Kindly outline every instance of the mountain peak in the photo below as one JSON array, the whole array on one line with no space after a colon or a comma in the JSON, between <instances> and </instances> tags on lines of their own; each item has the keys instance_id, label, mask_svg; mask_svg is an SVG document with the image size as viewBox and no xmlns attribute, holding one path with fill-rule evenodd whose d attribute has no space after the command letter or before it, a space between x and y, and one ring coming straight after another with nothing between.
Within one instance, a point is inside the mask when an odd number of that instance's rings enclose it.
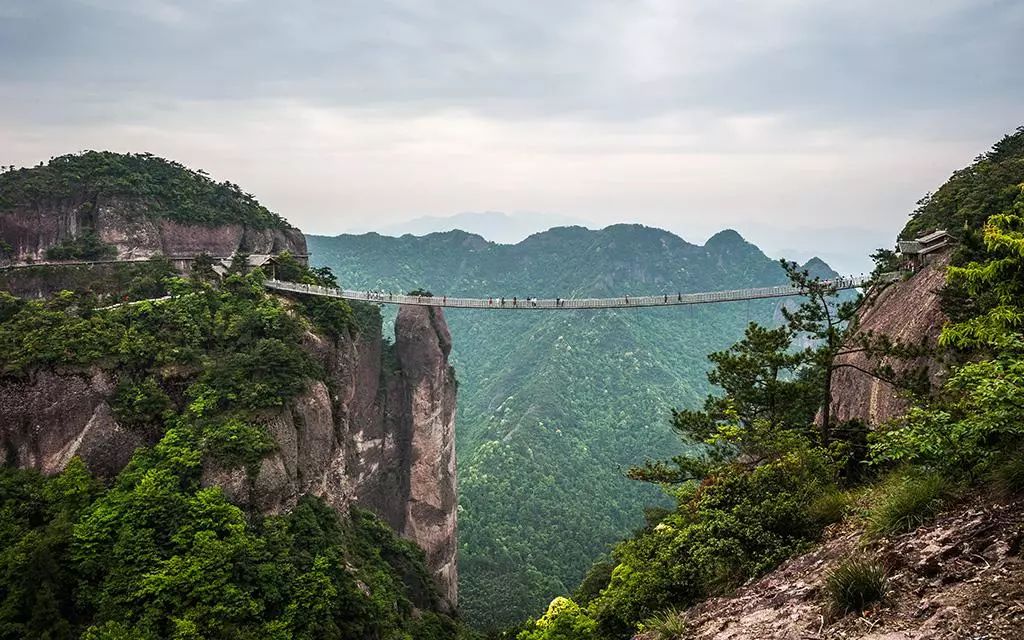
<instances>
[{"instance_id":1,"label":"mountain peak","mask_svg":"<svg viewBox=\"0 0 1024 640\"><path fill-rule=\"evenodd\" d=\"M818 257L814 256L802 265L802 269L814 276L825 278L832 278L839 274L829 265L825 261Z\"/></svg>"},{"instance_id":2,"label":"mountain peak","mask_svg":"<svg viewBox=\"0 0 1024 640\"><path fill-rule=\"evenodd\" d=\"M706 242L704 246L708 249L713 249L739 247L745 246L749 244L738 232L732 229L724 229L711 236Z\"/></svg>"}]
</instances>

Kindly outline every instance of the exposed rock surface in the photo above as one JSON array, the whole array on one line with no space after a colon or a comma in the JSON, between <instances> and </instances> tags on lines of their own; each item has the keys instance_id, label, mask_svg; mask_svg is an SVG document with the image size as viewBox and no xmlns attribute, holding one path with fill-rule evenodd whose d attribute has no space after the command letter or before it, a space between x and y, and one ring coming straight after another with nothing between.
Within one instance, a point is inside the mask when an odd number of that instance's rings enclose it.
<instances>
[{"instance_id":1,"label":"exposed rock surface","mask_svg":"<svg viewBox=\"0 0 1024 640\"><path fill-rule=\"evenodd\" d=\"M935 256L935 260L907 279L889 285L861 310L858 317L860 331L889 336L892 340L908 344L926 344L934 347L946 318L940 307L939 292L945 281L945 272L949 257L948 253ZM899 395L893 386L850 367L837 369L833 382L832 417L838 421L859 419L870 425L877 425L903 414L908 407L908 401ZM893 361L889 363L897 373L921 366L928 366L933 385L939 383L944 372L940 366L924 358L910 361ZM870 370L880 364L862 352L840 356L837 360L839 364L851 364L862 369Z\"/></svg>"},{"instance_id":2,"label":"exposed rock surface","mask_svg":"<svg viewBox=\"0 0 1024 640\"><path fill-rule=\"evenodd\" d=\"M113 380L106 372L96 369L91 371L62 373L41 370L27 380L0 383L0 450L6 462L51 473L59 472L73 456L78 455L89 461L89 465L96 473L106 476L113 475L127 463L135 449L143 444L143 437L116 424L106 400L114 390Z\"/></svg>"},{"instance_id":3,"label":"exposed rock surface","mask_svg":"<svg viewBox=\"0 0 1024 640\"><path fill-rule=\"evenodd\" d=\"M404 534L418 542L427 552L427 565L437 573L439 583L448 585L446 596L450 602L456 603L457 568L456 517L457 510L455 440L456 381L453 369L446 364L451 348L451 339L441 308L407 306L400 309L396 323L396 351L403 375L403 431L411 435L409 483L405 512Z\"/></svg>"},{"instance_id":4,"label":"exposed rock surface","mask_svg":"<svg viewBox=\"0 0 1024 640\"><path fill-rule=\"evenodd\" d=\"M821 546L788 562L766 576L738 590L733 596L710 599L682 614L687 624L686 640L830 640L846 639L877 640L1017 640L1024 637L1024 558L1020 552L1024 538L1024 498L994 504L983 496L972 496L935 521L909 533L865 546L860 532L849 527L832 531ZM837 617L829 615L823 592L825 577L843 558L867 552L883 560L889 571L889 594L884 602L862 613Z\"/></svg>"},{"instance_id":5,"label":"exposed rock surface","mask_svg":"<svg viewBox=\"0 0 1024 640\"><path fill-rule=\"evenodd\" d=\"M319 495L340 511L354 504L373 510L401 534L422 546L442 594L453 607L457 602L455 453L454 449L455 377L447 359L452 344L441 309L406 307L399 311L393 358L386 357L379 332L365 331L356 338L333 343L308 333L305 346L321 362L327 374L325 381L317 381L284 409L266 413L262 420L276 441L278 449L264 459L254 477L242 469L222 469L210 463L203 471L204 483L220 485L233 501L269 514L289 510L304 493ZM55 473L77 454L94 471L109 478L120 470L146 438L117 424L107 403L116 383L109 373L97 369L90 371L40 371L27 380L0 382L0 452L8 463Z\"/></svg>"},{"instance_id":6,"label":"exposed rock surface","mask_svg":"<svg viewBox=\"0 0 1024 640\"><path fill-rule=\"evenodd\" d=\"M50 203L44 206L23 206L0 215L0 236L13 250L12 259L17 262L38 261L45 259L46 249L88 231L97 234L102 241L117 248L119 258L142 258L160 254L171 256L189 256L205 253L216 256L228 256L239 250L249 253L266 254L287 251L304 256L307 252L305 238L297 228L258 229L239 224L211 226L181 224L152 214L145 203L125 198L98 198L94 201L64 201Z\"/></svg>"}]
</instances>

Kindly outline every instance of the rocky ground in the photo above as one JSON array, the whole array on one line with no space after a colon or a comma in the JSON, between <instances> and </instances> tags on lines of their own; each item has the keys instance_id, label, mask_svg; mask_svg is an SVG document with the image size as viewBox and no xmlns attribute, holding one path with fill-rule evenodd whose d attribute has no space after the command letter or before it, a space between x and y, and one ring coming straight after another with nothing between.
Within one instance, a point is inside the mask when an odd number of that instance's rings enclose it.
<instances>
[{"instance_id":1,"label":"rocky ground","mask_svg":"<svg viewBox=\"0 0 1024 640\"><path fill-rule=\"evenodd\" d=\"M859 529L850 524L830 531L823 544L727 597L711 599L684 613L689 631L685 640L826 640L843 639L882 640L1024 640L1024 498L993 503L990 498L974 494L932 522L910 533L866 544ZM829 571L843 558L868 552L883 560L890 572L889 594L883 603L861 614L851 614L837 618L829 616L822 588Z\"/></svg>"}]
</instances>

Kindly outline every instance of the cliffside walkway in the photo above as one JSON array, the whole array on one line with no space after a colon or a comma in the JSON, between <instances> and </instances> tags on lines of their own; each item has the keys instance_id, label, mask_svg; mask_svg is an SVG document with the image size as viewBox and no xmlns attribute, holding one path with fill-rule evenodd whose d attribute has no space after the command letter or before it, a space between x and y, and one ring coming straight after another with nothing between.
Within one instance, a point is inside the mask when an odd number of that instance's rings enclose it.
<instances>
[{"instance_id":1,"label":"cliffside walkway","mask_svg":"<svg viewBox=\"0 0 1024 640\"><path fill-rule=\"evenodd\" d=\"M448 296L422 296L348 290L269 279L264 284L269 289L318 296L370 302L374 303L497 310L565 310L657 307L716 303L795 296L800 294L799 289L790 285L695 293L677 293L640 296L625 296L613 298L567 298L547 299L517 298L514 302L512 297L500 298L464 298ZM830 281L840 290L860 288L870 280L867 275L840 277Z\"/></svg>"}]
</instances>

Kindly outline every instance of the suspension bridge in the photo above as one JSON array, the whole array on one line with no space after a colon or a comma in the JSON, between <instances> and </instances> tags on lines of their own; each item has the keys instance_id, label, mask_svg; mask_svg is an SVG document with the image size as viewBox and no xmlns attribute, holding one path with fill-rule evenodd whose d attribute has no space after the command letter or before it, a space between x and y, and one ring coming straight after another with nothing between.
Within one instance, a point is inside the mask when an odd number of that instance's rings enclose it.
<instances>
[{"instance_id":1,"label":"suspension bridge","mask_svg":"<svg viewBox=\"0 0 1024 640\"><path fill-rule=\"evenodd\" d=\"M801 295L801 290L791 284L741 289L686 293L678 292L636 296L630 295L608 298L576 298L494 297L482 298L439 295L404 295L387 292L351 290L278 280L271 277L263 283L267 289L298 294L386 304L494 310L572 310L634 308L680 306L787 297ZM0 270L46 267L148 262L153 258L133 258L135 259L41 262L0 265ZM838 277L822 281L838 290L860 289L872 280L868 275ZM256 258L254 266L260 266L274 256L249 256L250 263ZM885 273L877 279L884 282L899 279L900 273ZM194 256L172 256L171 260L190 262L196 260ZM133 303L118 303L107 308L113 308ZM231 258L215 258L226 264Z\"/></svg>"},{"instance_id":2,"label":"suspension bridge","mask_svg":"<svg viewBox=\"0 0 1024 640\"><path fill-rule=\"evenodd\" d=\"M796 296L801 294L800 289L791 285L782 285L765 287L690 293L681 292L639 296L626 295L612 298L555 298L505 297L472 298L441 295L403 295L377 291L357 291L270 279L263 284L268 289L292 293L386 304L497 310L565 310L630 308L677 306L716 303ZM824 281L838 290L862 288L870 279L867 275L840 277Z\"/></svg>"}]
</instances>

